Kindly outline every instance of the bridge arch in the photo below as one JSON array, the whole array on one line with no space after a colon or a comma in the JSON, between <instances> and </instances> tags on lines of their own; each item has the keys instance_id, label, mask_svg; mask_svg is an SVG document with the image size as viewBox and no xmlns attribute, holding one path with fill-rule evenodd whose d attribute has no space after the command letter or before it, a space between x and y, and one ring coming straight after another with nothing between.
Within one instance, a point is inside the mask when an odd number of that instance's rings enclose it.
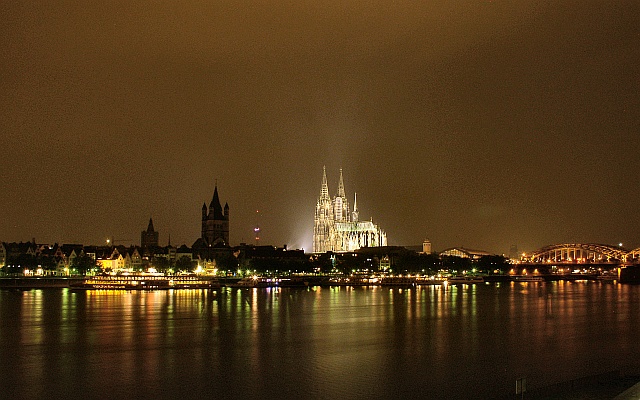
<instances>
[{"instance_id":1,"label":"bridge arch","mask_svg":"<svg viewBox=\"0 0 640 400\"><path fill-rule=\"evenodd\" d=\"M627 261L630 262L636 262L640 261L640 247L627 252Z\"/></svg>"},{"instance_id":2,"label":"bridge arch","mask_svg":"<svg viewBox=\"0 0 640 400\"><path fill-rule=\"evenodd\" d=\"M619 262L626 262L631 253L636 252L640 259L640 248L630 252L623 248L609 245L590 243L585 244L575 243L563 243L544 247L536 251L529 257L529 261L534 262L574 263L596 263Z\"/></svg>"}]
</instances>

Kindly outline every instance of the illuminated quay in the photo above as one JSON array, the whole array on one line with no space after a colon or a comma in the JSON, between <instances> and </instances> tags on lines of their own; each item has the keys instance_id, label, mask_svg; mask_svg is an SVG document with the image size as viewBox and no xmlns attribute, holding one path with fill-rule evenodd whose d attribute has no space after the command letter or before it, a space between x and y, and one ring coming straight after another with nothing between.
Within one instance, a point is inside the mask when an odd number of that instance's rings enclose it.
<instances>
[{"instance_id":1,"label":"illuminated quay","mask_svg":"<svg viewBox=\"0 0 640 400\"><path fill-rule=\"evenodd\" d=\"M240 245L235 247L220 247L210 254L213 258L202 258L197 248L191 249L185 246L152 249L153 253L143 248L118 246L104 247L74 245L51 246L29 243L17 245L2 243L6 254L0 273L0 285L4 287L77 287L147 289L213 288L233 283L246 278L246 286L296 287L326 285L355 286L401 284L422 285L442 281L470 283L468 277L482 277L482 282L580 280L606 280L624 283L640 281L640 249L629 250L617 245L567 243L546 246L516 259L463 248L449 248L438 253L421 252L398 246L364 247L352 252L327 252L307 255L303 250L291 250L286 247ZM250 282L252 277L270 280L269 284L254 285ZM10 260L32 260L33 266L19 265ZM81 269L80 261L88 263L90 268Z\"/></svg>"}]
</instances>

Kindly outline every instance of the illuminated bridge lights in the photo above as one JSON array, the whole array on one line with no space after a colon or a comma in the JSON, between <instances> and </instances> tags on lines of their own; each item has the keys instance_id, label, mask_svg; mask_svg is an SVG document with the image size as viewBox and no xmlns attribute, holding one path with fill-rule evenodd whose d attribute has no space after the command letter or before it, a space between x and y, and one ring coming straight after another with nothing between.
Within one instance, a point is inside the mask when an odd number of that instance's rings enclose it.
<instances>
[{"instance_id":1,"label":"illuminated bridge lights","mask_svg":"<svg viewBox=\"0 0 640 400\"><path fill-rule=\"evenodd\" d=\"M575 243L564 243L544 247L536 251L524 259L529 262L548 263L603 263L636 262L640 261L640 248L635 249L630 251L619 245L617 246L589 243L585 244Z\"/></svg>"}]
</instances>

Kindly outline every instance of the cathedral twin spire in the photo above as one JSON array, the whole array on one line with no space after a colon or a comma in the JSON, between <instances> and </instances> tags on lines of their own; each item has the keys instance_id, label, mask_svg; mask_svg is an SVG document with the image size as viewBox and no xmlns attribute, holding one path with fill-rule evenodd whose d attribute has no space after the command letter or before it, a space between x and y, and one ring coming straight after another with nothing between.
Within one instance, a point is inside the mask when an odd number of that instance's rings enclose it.
<instances>
[{"instance_id":1,"label":"cathedral twin spire","mask_svg":"<svg viewBox=\"0 0 640 400\"><path fill-rule=\"evenodd\" d=\"M314 222L313 253L321 253L331 251L336 252L353 251L361 247L382 246L386 245L386 233L371 221L359 221L359 214L357 206L357 194L354 194L353 210L351 212L346 195L342 170L341 168L337 192L333 198L330 197L326 174L326 167L323 167L323 172L321 192L316 205Z\"/></svg>"},{"instance_id":2,"label":"cathedral twin spire","mask_svg":"<svg viewBox=\"0 0 640 400\"><path fill-rule=\"evenodd\" d=\"M326 166L323 166L323 173L321 190L321 194L319 198L319 202L324 200L331 201L331 196L330 198L329 192L326 173ZM337 194L333 199L340 197L346 204L346 193L344 184L343 173L342 168L340 168L340 174L338 186ZM356 194L354 194L354 212L357 212L357 201Z\"/></svg>"}]
</instances>

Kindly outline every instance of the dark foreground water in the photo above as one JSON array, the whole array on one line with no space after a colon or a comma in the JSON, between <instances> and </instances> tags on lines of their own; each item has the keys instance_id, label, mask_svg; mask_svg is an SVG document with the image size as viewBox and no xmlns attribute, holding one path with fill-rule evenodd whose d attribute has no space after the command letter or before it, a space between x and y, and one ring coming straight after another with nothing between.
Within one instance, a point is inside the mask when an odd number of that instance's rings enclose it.
<instances>
[{"instance_id":1,"label":"dark foreground water","mask_svg":"<svg viewBox=\"0 0 640 400\"><path fill-rule=\"evenodd\" d=\"M375 288L253 289L224 289L219 292L199 291L115 292L96 291L78 292L62 289L20 291L0 290L0 397L5 398L267 398L493 398L515 393L515 379L526 376L529 389L613 370L636 369L640 363L640 287L594 282L529 282L401 289Z\"/></svg>"}]
</instances>

